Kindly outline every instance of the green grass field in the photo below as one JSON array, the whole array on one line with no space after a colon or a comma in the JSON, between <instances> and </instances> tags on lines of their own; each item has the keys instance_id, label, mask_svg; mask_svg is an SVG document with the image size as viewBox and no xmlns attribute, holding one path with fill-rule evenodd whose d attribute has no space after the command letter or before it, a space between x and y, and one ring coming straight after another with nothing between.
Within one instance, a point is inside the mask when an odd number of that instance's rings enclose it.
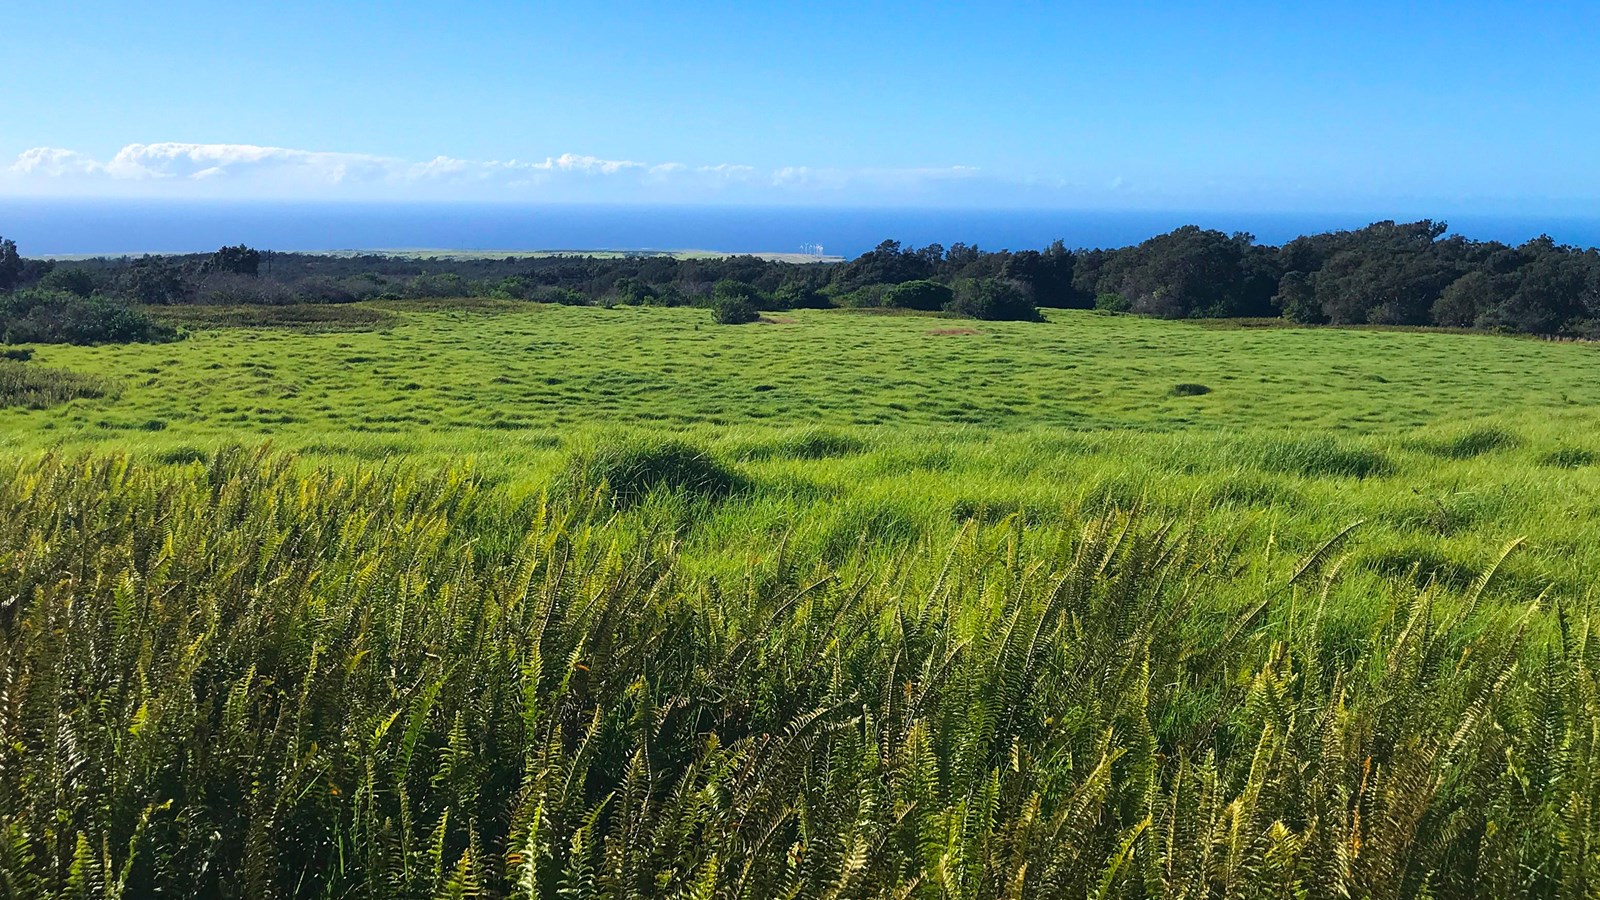
<instances>
[{"instance_id":1,"label":"green grass field","mask_svg":"<svg viewBox=\"0 0 1600 900\"><path fill-rule=\"evenodd\" d=\"M1600 880L1600 651L1590 637L1600 559L1600 386L1596 346L1447 333L1236 327L1054 311L1041 323L981 323L922 316L796 310L755 326L714 326L704 310L435 301L320 308L168 311L191 336L163 346L46 347L0 370L0 639L0 880L11 896L139 896L154 889L247 896L851 897L1585 896Z\"/></svg>"},{"instance_id":2,"label":"green grass field","mask_svg":"<svg viewBox=\"0 0 1600 900\"><path fill-rule=\"evenodd\" d=\"M167 345L41 348L31 365L64 368L121 386L116 395L41 409L0 409L4 448L13 452L119 450L184 461L224 446L266 444L335 466L401 460L427 468L470 458L480 470L522 494L544 491L576 449L670 430L750 477L751 489L692 517L685 541L739 564L784 532L836 546L853 529L870 530L879 542L949 535L974 514L993 522L1015 512L1033 526L1073 523L1082 510L1137 505L1251 530L1251 540L1303 551L1356 520L1365 520L1353 543L1373 571L1466 582L1513 538L1528 539L1506 568L1522 593L1547 583L1568 599L1587 598L1600 556L1600 403L1594 346L1468 335L1323 329L1233 328L1059 311L1044 323L970 323L931 317L797 310L755 327L717 327L696 309L573 308L481 301L397 303L358 307L176 311L194 331L188 340Z\"/></svg>"}]
</instances>

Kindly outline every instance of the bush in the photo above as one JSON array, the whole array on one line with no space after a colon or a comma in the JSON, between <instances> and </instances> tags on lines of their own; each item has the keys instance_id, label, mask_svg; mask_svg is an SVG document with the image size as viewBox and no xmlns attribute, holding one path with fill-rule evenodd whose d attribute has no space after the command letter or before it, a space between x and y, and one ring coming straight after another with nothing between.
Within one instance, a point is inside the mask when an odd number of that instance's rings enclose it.
<instances>
[{"instance_id":1,"label":"bush","mask_svg":"<svg viewBox=\"0 0 1600 900\"><path fill-rule=\"evenodd\" d=\"M759 289L748 283L732 279L722 279L714 284L710 296L713 307L720 302L743 302L758 310L768 307L771 301Z\"/></svg>"},{"instance_id":2,"label":"bush","mask_svg":"<svg viewBox=\"0 0 1600 900\"><path fill-rule=\"evenodd\" d=\"M32 359L34 351L30 348L7 348L0 351L0 359L9 360L19 362L25 362Z\"/></svg>"},{"instance_id":3,"label":"bush","mask_svg":"<svg viewBox=\"0 0 1600 900\"><path fill-rule=\"evenodd\" d=\"M1105 292L1096 296L1094 306L1097 311L1116 313L1126 313L1131 311L1132 307L1131 302L1121 294L1113 292Z\"/></svg>"},{"instance_id":4,"label":"bush","mask_svg":"<svg viewBox=\"0 0 1600 900\"><path fill-rule=\"evenodd\" d=\"M883 306L925 311L939 311L945 309L954 299L953 291L949 286L933 280L919 280L906 282L892 286L883 292L880 302Z\"/></svg>"},{"instance_id":5,"label":"bush","mask_svg":"<svg viewBox=\"0 0 1600 900\"><path fill-rule=\"evenodd\" d=\"M177 336L174 330L158 323L141 311L104 297L82 298L70 293L32 290L15 293L0 303L0 341L11 343L80 344L172 341Z\"/></svg>"},{"instance_id":6,"label":"bush","mask_svg":"<svg viewBox=\"0 0 1600 900\"><path fill-rule=\"evenodd\" d=\"M711 307L714 321L719 324L728 325L735 325L752 323L759 320L760 316L757 307L745 299L725 297L720 297L713 300Z\"/></svg>"},{"instance_id":7,"label":"bush","mask_svg":"<svg viewBox=\"0 0 1600 900\"><path fill-rule=\"evenodd\" d=\"M703 450L679 439L616 439L574 454L557 483L557 493L575 499L596 494L604 496L615 509L626 509L637 505L654 493L663 492L706 501L721 499L743 488L745 482L740 476Z\"/></svg>"},{"instance_id":8,"label":"bush","mask_svg":"<svg viewBox=\"0 0 1600 900\"><path fill-rule=\"evenodd\" d=\"M843 308L858 309L878 308L884 306L884 298L890 286L882 284L870 284L848 292L833 294L833 305Z\"/></svg>"},{"instance_id":9,"label":"bush","mask_svg":"<svg viewBox=\"0 0 1600 900\"><path fill-rule=\"evenodd\" d=\"M1040 317L1037 308L1025 290L1018 283L996 278L964 279L956 284L953 294L953 298L946 307L947 311L957 315L983 320L1037 321Z\"/></svg>"},{"instance_id":10,"label":"bush","mask_svg":"<svg viewBox=\"0 0 1600 900\"><path fill-rule=\"evenodd\" d=\"M1197 383L1179 383L1173 386L1172 393L1176 396L1198 396L1208 394L1212 392L1212 388L1206 385Z\"/></svg>"},{"instance_id":11,"label":"bush","mask_svg":"<svg viewBox=\"0 0 1600 900\"><path fill-rule=\"evenodd\" d=\"M818 309L829 308L833 306L826 295L809 285L797 284L786 284L779 287L772 299L773 307L779 309Z\"/></svg>"}]
</instances>

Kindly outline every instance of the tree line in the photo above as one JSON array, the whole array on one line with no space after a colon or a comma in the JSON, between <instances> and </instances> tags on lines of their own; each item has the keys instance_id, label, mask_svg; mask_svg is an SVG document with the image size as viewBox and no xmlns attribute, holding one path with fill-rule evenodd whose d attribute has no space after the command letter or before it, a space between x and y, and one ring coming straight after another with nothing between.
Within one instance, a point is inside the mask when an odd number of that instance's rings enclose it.
<instances>
[{"instance_id":1,"label":"tree line","mask_svg":"<svg viewBox=\"0 0 1600 900\"><path fill-rule=\"evenodd\" d=\"M638 253L609 258L575 255L475 259L270 253L239 245L208 254L58 261L24 259L11 241L0 240L0 290L9 296L0 317L0 332L17 341L48 340L52 320L91 322L96 312L119 320L122 338L80 326L62 340L127 340L129 307L187 304L235 305L350 302L418 297L482 296L563 304L699 306L712 309L719 322L750 321L766 310L833 307L927 311L984 319L1035 319L1039 308L1088 308L1169 318L1282 318L1302 324L1433 326L1586 338L1600 337L1600 250L1560 245L1545 235L1517 246L1448 234L1447 224L1427 219L1409 223L1377 222L1364 228L1303 236L1278 246L1259 243L1252 235L1185 226L1122 249L1069 249L1059 240L1043 250L987 251L964 243L911 247L889 240L847 262L791 263L747 255L685 260L668 254Z\"/></svg>"}]
</instances>

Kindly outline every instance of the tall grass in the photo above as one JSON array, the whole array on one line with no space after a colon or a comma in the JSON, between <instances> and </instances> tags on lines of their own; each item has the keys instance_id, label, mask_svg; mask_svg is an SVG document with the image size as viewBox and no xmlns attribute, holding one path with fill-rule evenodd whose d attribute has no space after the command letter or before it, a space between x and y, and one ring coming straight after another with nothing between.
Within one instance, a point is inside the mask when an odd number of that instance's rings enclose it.
<instances>
[{"instance_id":1,"label":"tall grass","mask_svg":"<svg viewBox=\"0 0 1600 900\"><path fill-rule=\"evenodd\" d=\"M112 383L100 377L82 374L63 369L43 367L8 358L0 358L0 408L17 407L40 409L78 398L97 398L115 395L116 391Z\"/></svg>"},{"instance_id":2,"label":"tall grass","mask_svg":"<svg viewBox=\"0 0 1600 900\"><path fill-rule=\"evenodd\" d=\"M279 457L233 451L183 466L146 466L121 457L51 458L18 466L0 481L0 882L7 896L570 897L1583 896L1595 888L1600 790L1600 653L1584 615L1482 602L1487 573L1460 591L1393 589L1366 629L1339 628L1324 603L1342 568L1342 533L1225 609L1212 598L1241 592L1235 540L1122 511L1089 517L1067 536L1041 542L1014 517L869 567L835 566L776 550L738 581L687 575L670 534L622 537L608 507L513 504L461 470L421 478L406 470L312 471Z\"/></svg>"}]
</instances>

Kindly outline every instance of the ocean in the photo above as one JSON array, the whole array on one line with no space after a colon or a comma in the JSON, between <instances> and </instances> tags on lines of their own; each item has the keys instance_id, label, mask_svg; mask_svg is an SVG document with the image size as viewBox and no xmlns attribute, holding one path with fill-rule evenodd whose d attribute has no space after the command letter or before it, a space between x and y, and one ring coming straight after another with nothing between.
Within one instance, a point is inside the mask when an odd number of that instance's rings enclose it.
<instances>
[{"instance_id":1,"label":"ocean","mask_svg":"<svg viewBox=\"0 0 1600 900\"><path fill-rule=\"evenodd\" d=\"M263 202L140 202L121 200L49 200L0 198L0 235L16 240L24 256L201 252L229 243L283 251L440 249L478 251L549 250L703 250L729 252L820 253L852 257L889 238L910 245L968 243L988 250L1042 248L1058 238L1073 248L1125 246L1184 224L1251 233L1264 242L1277 243L1308 233L1361 226L1377 219L1420 219L1419 214L1307 214L1212 212L1120 212L1041 210L869 209L803 207L563 205ZM1474 215L1451 216L1443 211L1428 214L1468 237L1517 243L1547 232L1558 241L1586 247L1600 245L1600 218L1546 218Z\"/></svg>"}]
</instances>

